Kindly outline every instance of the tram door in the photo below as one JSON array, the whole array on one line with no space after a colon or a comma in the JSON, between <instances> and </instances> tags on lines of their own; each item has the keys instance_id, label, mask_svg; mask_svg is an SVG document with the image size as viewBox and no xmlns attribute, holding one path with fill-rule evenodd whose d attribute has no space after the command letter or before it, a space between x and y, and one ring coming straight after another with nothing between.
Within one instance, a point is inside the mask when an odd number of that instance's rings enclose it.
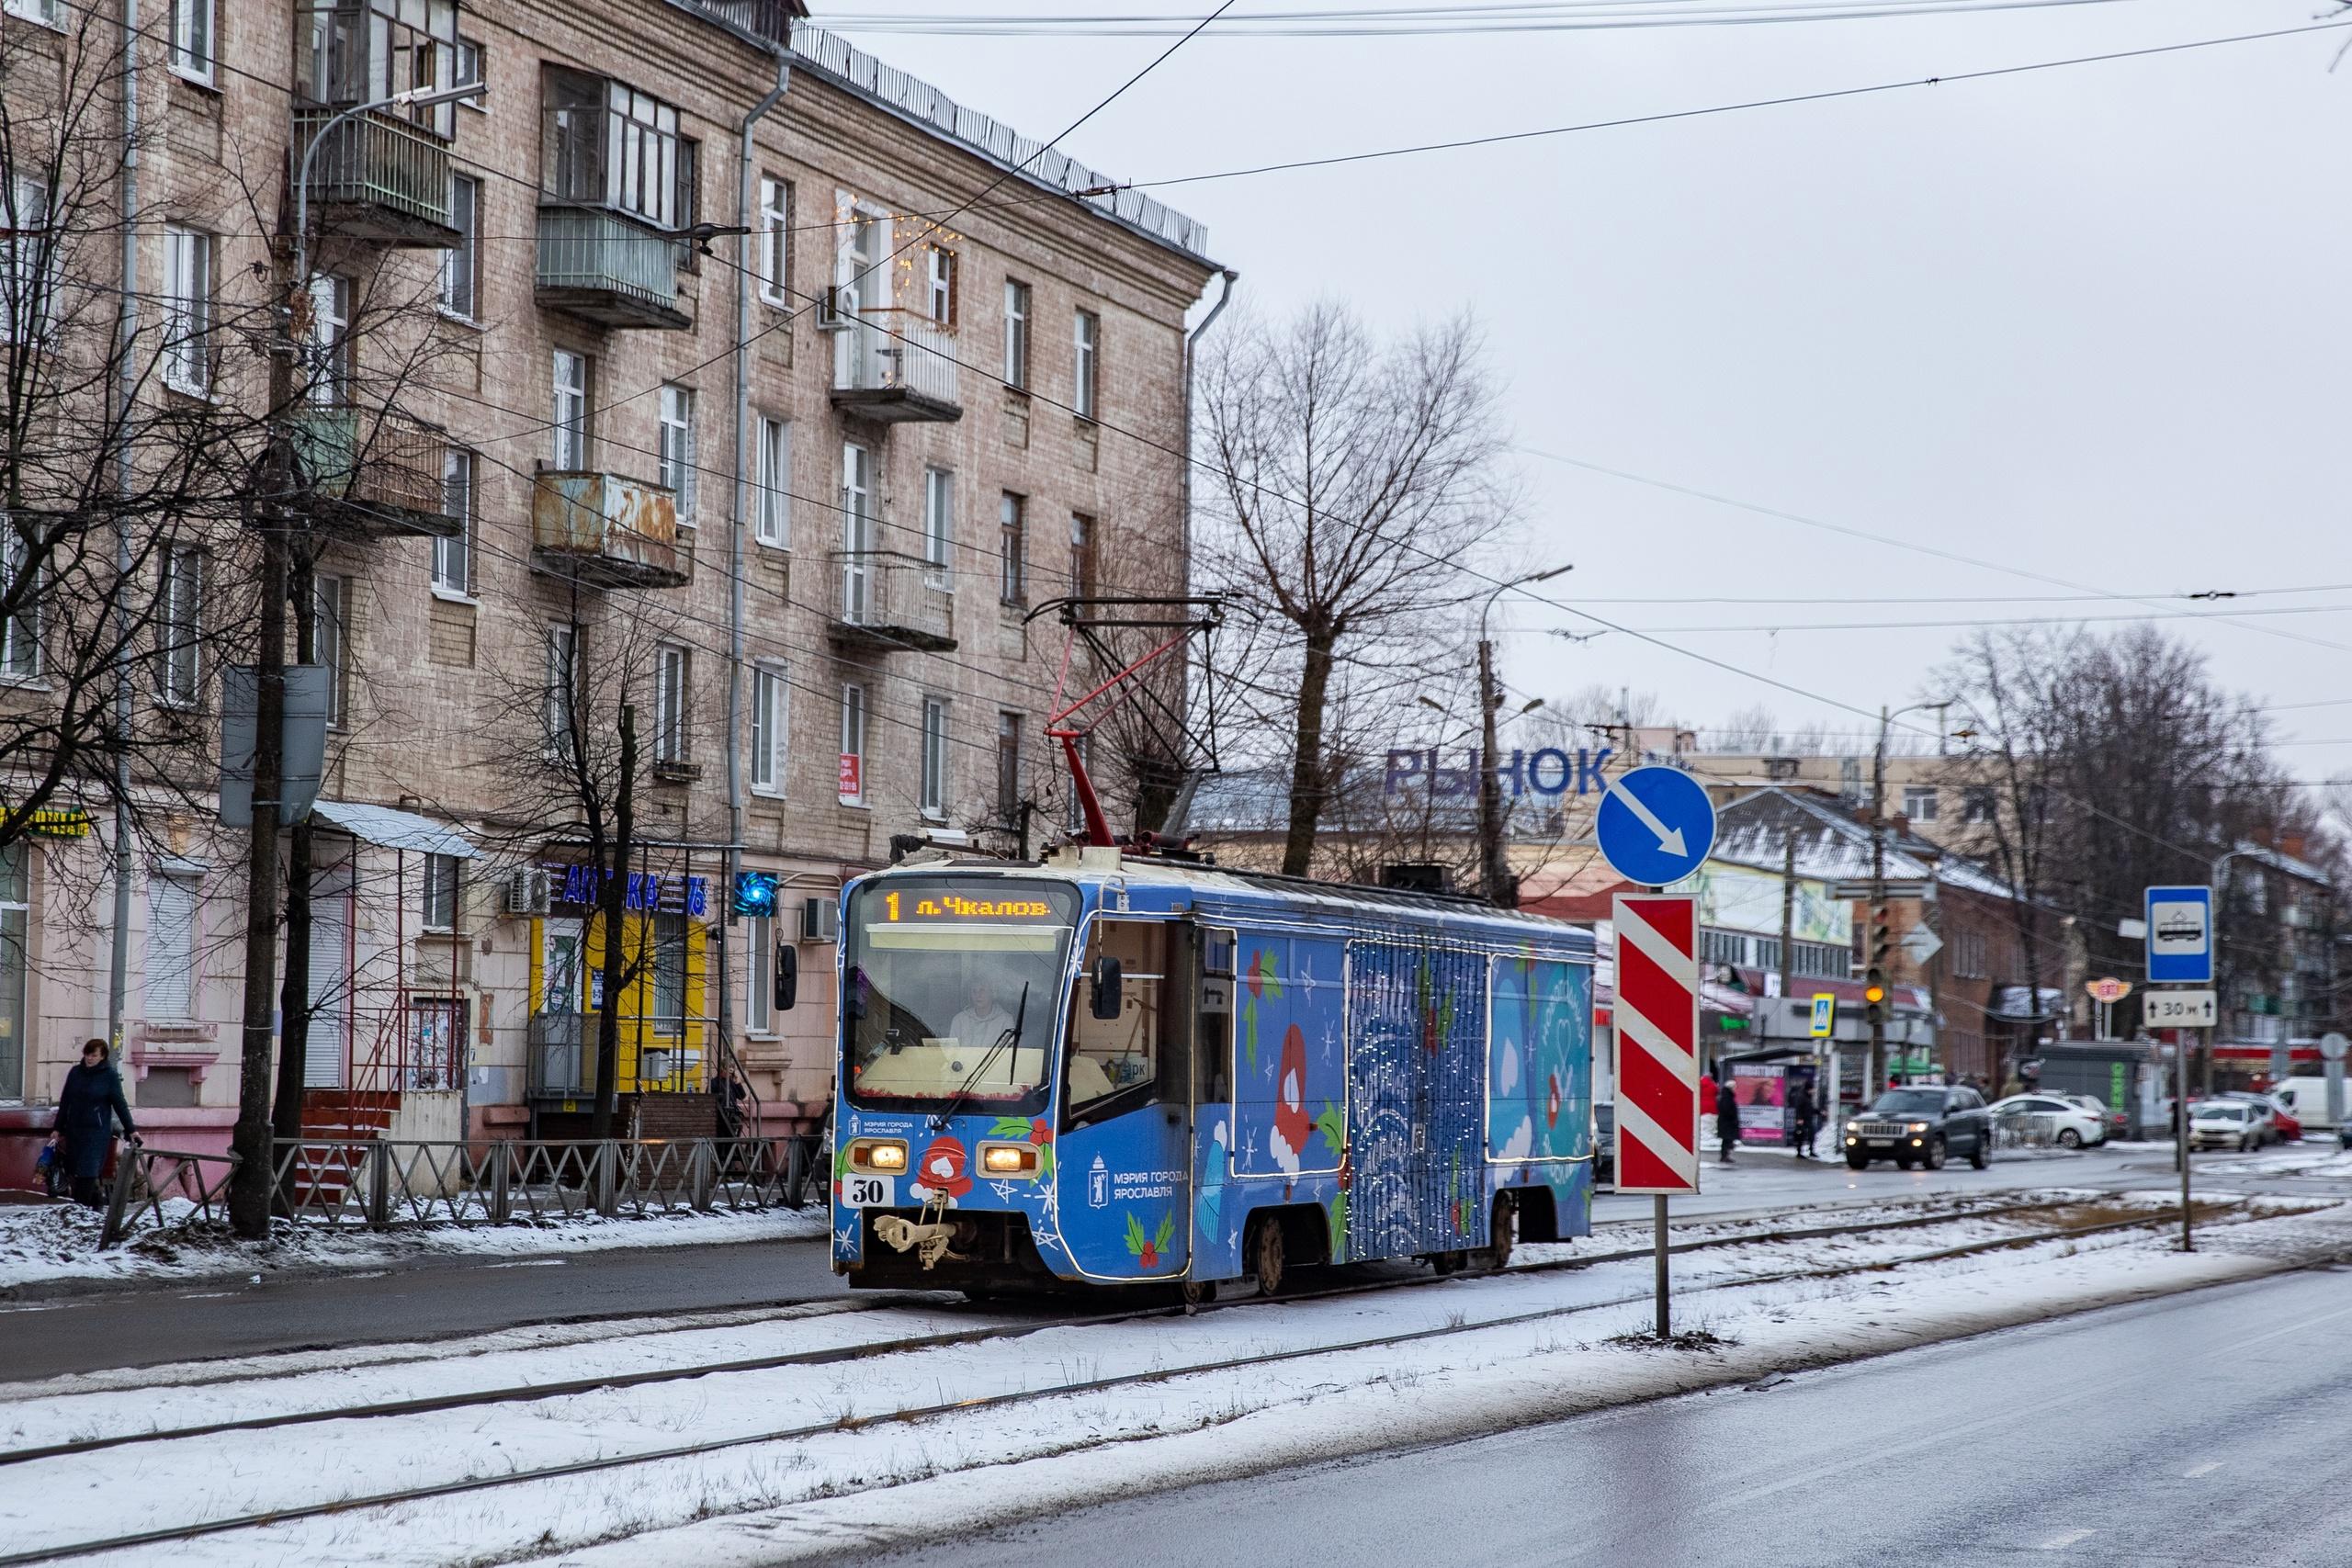
<instances>
[{"instance_id":1,"label":"tram door","mask_svg":"<svg viewBox=\"0 0 2352 1568\"><path fill-rule=\"evenodd\" d=\"M1091 924L1083 965L1072 998L1064 1070L1063 1122L1057 1159L1059 1218L1064 1237L1085 1273L1102 1279L1164 1278L1182 1272L1190 1251L1192 1086L1188 1030L1174 1010L1192 987L1175 983L1188 946L1183 927L1167 920L1102 918ZM1097 1018L1092 977L1114 959L1120 973L1117 1016Z\"/></svg>"}]
</instances>

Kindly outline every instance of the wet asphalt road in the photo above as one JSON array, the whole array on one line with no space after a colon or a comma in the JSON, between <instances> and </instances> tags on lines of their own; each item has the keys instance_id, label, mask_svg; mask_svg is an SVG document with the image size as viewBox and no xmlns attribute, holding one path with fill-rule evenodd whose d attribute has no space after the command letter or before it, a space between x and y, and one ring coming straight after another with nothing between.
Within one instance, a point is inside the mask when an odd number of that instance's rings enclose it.
<instances>
[{"instance_id":1,"label":"wet asphalt road","mask_svg":"<svg viewBox=\"0 0 2352 1568\"><path fill-rule=\"evenodd\" d=\"M1691 1564L1768 1563L1785 1568L2141 1568L2175 1563L2345 1568L2352 1549L2352 1272L2302 1273L2123 1307L1799 1376L1763 1391L1736 1389L1603 1413L1494 1438L1315 1467L1121 1503L915 1553L863 1561L893 1568L1047 1568L1116 1561L1126 1568L1224 1563L1471 1568L1690 1568Z\"/></svg>"}]
</instances>

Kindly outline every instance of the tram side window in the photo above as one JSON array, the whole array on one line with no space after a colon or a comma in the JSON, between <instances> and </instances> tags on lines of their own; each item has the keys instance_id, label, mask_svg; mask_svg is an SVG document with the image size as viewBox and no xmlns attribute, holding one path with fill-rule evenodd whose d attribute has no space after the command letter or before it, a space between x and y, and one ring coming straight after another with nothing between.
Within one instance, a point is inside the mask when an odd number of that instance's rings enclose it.
<instances>
[{"instance_id":1,"label":"tram side window","mask_svg":"<svg viewBox=\"0 0 2352 1568\"><path fill-rule=\"evenodd\" d=\"M1073 1124L1119 1112L1148 1100L1160 1073L1165 1020L1168 931L1165 922L1100 919L1094 923L1072 999L1066 1074L1067 1121ZM1093 1017L1091 980L1095 959L1102 954L1117 959L1123 971L1121 1010L1115 1021Z\"/></svg>"}]
</instances>

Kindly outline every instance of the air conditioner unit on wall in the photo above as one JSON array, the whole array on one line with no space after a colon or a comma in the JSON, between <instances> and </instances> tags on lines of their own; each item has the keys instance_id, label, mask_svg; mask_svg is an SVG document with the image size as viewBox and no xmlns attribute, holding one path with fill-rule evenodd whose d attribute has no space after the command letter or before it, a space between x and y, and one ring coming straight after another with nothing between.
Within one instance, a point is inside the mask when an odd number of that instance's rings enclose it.
<instances>
[{"instance_id":1,"label":"air conditioner unit on wall","mask_svg":"<svg viewBox=\"0 0 2352 1568\"><path fill-rule=\"evenodd\" d=\"M506 913L514 916L546 915L550 910L550 885L548 873L542 868L526 868L512 874L505 883L503 907Z\"/></svg>"},{"instance_id":2,"label":"air conditioner unit on wall","mask_svg":"<svg viewBox=\"0 0 2352 1568\"><path fill-rule=\"evenodd\" d=\"M832 898L811 897L803 901L799 940L810 942L831 942L837 939L838 924L838 906Z\"/></svg>"}]
</instances>

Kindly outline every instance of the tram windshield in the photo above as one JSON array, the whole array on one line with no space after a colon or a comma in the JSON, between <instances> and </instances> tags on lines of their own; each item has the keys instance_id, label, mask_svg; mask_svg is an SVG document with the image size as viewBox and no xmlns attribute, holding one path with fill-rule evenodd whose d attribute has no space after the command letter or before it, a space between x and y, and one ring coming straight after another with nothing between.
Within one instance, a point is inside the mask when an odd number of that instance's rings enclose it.
<instances>
[{"instance_id":1,"label":"tram windshield","mask_svg":"<svg viewBox=\"0 0 2352 1568\"><path fill-rule=\"evenodd\" d=\"M1013 882L997 878L893 878L862 887L852 898L844 959L848 1093L853 1102L870 1108L926 1108L953 1101L1002 1114L1035 1114L1043 1109L1069 946L1080 906L1077 889L1065 884Z\"/></svg>"}]
</instances>

